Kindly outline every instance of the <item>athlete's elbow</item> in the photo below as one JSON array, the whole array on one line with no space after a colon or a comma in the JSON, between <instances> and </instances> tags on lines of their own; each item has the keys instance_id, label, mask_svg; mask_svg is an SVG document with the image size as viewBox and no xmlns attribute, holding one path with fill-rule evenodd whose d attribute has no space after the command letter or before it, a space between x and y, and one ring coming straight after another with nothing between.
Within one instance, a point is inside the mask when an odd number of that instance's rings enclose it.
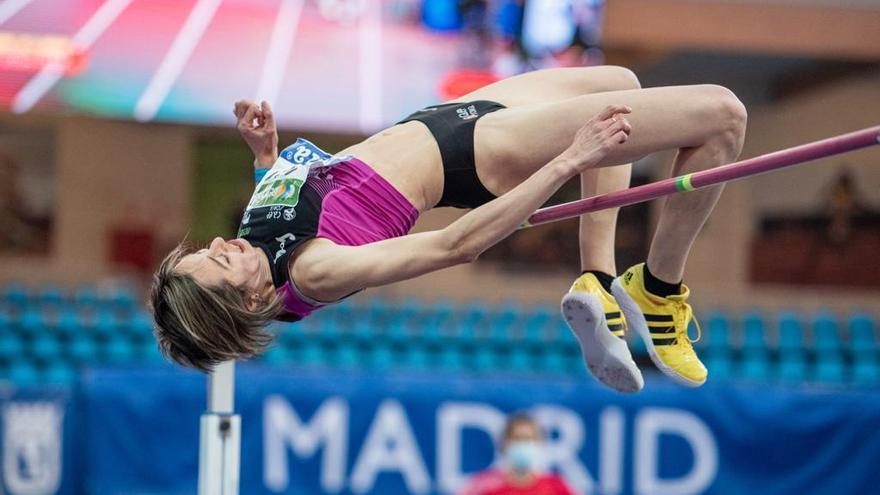
<instances>
[{"instance_id":1,"label":"athlete's elbow","mask_svg":"<svg viewBox=\"0 0 880 495\"><path fill-rule=\"evenodd\" d=\"M345 281L331 270L325 269L327 268L318 264L302 270L296 275L296 280L297 288L305 295L313 299L321 301L334 301L351 292L351 291L346 292L347 288L343 286Z\"/></svg>"},{"instance_id":2,"label":"athlete's elbow","mask_svg":"<svg viewBox=\"0 0 880 495\"><path fill-rule=\"evenodd\" d=\"M467 264L476 261L483 251L472 243L464 242L455 245L450 252L450 257L454 265L463 264Z\"/></svg>"},{"instance_id":3,"label":"athlete's elbow","mask_svg":"<svg viewBox=\"0 0 880 495\"><path fill-rule=\"evenodd\" d=\"M464 235L458 229L452 228L447 228L442 232L442 236L444 247L444 251L450 264L454 265L471 263L477 260L484 250L474 242L473 236Z\"/></svg>"}]
</instances>

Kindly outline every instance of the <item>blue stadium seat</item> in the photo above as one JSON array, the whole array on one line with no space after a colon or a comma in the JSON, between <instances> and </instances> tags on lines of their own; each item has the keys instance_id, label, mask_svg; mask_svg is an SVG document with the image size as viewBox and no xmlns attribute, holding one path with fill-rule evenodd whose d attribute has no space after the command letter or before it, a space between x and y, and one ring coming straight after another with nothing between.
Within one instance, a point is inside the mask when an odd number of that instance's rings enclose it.
<instances>
[{"instance_id":1,"label":"blue stadium seat","mask_svg":"<svg viewBox=\"0 0 880 495\"><path fill-rule=\"evenodd\" d=\"M841 340L838 328L837 318L829 311L821 311L813 315L813 347L818 352L838 351L841 347Z\"/></svg>"},{"instance_id":2,"label":"blue stadium seat","mask_svg":"<svg viewBox=\"0 0 880 495\"><path fill-rule=\"evenodd\" d=\"M266 363L273 366L285 366L292 360L288 349L276 342L262 355L261 360Z\"/></svg>"},{"instance_id":3,"label":"blue stadium seat","mask_svg":"<svg viewBox=\"0 0 880 495\"><path fill-rule=\"evenodd\" d=\"M66 309L59 314L55 325L55 330L60 337L66 342L73 340L76 334L81 331L81 325L79 319L75 313L69 309Z\"/></svg>"},{"instance_id":4,"label":"blue stadium seat","mask_svg":"<svg viewBox=\"0 0 880 495\"><path fill-rule=\"evenodd\" d=\"M138 301L133 290L131 288L122 286L124 287L115 287L111 289L107 295L106 301L111 305L111 308L114 312L127 313L135 310L138 305Z\"/></svg>"},{"instance_id":5,"label":"blue stadium seat","mask_svg":"<svg viewBox=\"0 0 880 495\"><path fill-rule=\"evenodd\" d=\"M719 310L714 310L706 317L700 320L704 323L705 336L700 342L699 346L708 348L711 350L722 350L727 351L730 347L730 316Z\"/></svg>"},{"instance_id":6,"label":"blue stadium seat","mask_svg":"<svg viewBox=\"0 0 880 495\"><path fill-rule=\"evenodd\" d=\"M806 348L802 324L798 315L793 312L787 311L780 313L777 317L779 332L779 347L780 351L793 350L803 350Z\"/></svg>"},{"instance_id":7,"label":"blue stadium seat","mask_svg":"<svg viewBox=\"0 0 880 495\"><path fill-rule=\"evenodd\" d=\"M516 372L520 372L527 373L531 371L534 365L531 354L525 345L520 344L518 345L514 345L510 352L509 361L509 365L510 369Z\"/></svg>"},{"instance_id":8,"label":"blue stadium seat","mask_svg":"<svg viewBox=\"0 0 880 495\"><path fill-rule=\"evenodd\" d=\"M102 340L107 340L113 335L121 331L122 326L115 315L106 309L102 309L97 312L91 320L83 321L88 324L87 331L95 337Z\"/></svg>"},{"instance_id":9,"label":"blue stadium seat","mask_svg":"<svg viewBox=\"0 0 880 495\"><path fill-rule=\"evenodd\" d=\"M794 384L797 383L803 383L807 378L807 364L805 352L792 350L785 353L781 354L776 373L776 378L781 382Z\"/></svg>"},{"instance_id":10,"label":"blue stadium seat","mask_svg":"<svg viewBox=\"0 0 880 495\"><path fill-rule=\"evenodd\" d=\"M128 321L126 325L130 334L138 340L153 338L153 333L154 325L152 316L143 311L137 311Z\"/></svg>"},{"instance_id":11,"label":"blue stadium seat","mask_svg":"<svg viewBox=\"0 0 880 495\"><path fill-rule=\"evenodd\" d=\"M437 348L442 346L444 337L442 327L439 319L437 319L433 313L425 312L412 324L415 325L414 332L414 338L426 345Z\"/></svg>"},{"instance_id":12,"label":"blue stadium seat","mask_svg":"<svg viewBox=\"0 0 880 495\"><path fill-rule=\"evenodd\" d=\"M429 311L430 306L412 298L406 298L396 304L394 308L395 317L403 320L407 322L420 318Z\"/></svg>"},{"instance_id":13,"label":"blue stadium seat","mask_svg":"<svg viewBox=\"0 0 880 495\"><path fill-rule=\"evenodd\" d=\"M0 290L0 297L2 301L22 311L28 304L29 300L29 294L28 290L24 285L16 283L10 283L3 286Z\"/></svg>"},{"instance_id":14,"label":"blue stadium seat","mask_svg":"<svg viewBox=\"0 0 880 495\"><path fill-rule=\"evenodd\" d=\"M298 364L302 364L304 366L322 366L326 365L326 356L324 348L319 343L314 340L307 340L304 345L298 360Z\"/></svg>"},{"instance_id":15,"label":"blue stadium seat","mask_svg":"<svg viewBox=\"0 0 880 495\"><path fill-rule=\"evenodd\" d=\"M573 332L564 319L561 316L556 318L556 320L552 322L549 328L551 330L548 336L550 340L549 344L557 346L565 346L573 342L577 342Z\"/></svg>"},{"instance_id":16,"label":"blue stadium seat","mask_svg":"<svg viewBox=\"0 0 880 495\"><path fill-rule=\"evenodd\" d=\"M284 324L276 328L276 341L275 345L284 347L290 355L295 355L303 346L307 338L305 334L294 324Z\"/></svg>"},{"instance_id":17,"label":"blue stadium seat","mask_svg":"<svg viewBox=\"0 0 880 495\"><path fill-rule=\"evenodd\" d=\"M78 307L85 309L94 309L98 304L99 299L97 290L91 286L81 286L74 291L72 298L73 303Z\"/></svg>"},{"instance_id":18,"label":"blue stadium seat","mask_svg":"<svg viewBox=\"0 0 880 495\"><path fill-rule=\"evenodd\" d=\"M65 304L67 298L64 292L60 287L52 285L46 285L39 289L34 299L37 304L43 306L48 306L59 307Z\"/></svg>"},{"instance_id":19,"label":"blue stadium seat","mask_svg":"<svg viewBox=\"0 0 880 495\"><path fill-rule=\"evenodd\" d=\"M30 354L34 357L42 361L46 362L59 359L62 354L62 344L55 334L48 333L37 334L30 344Z\"/></svg>"},{"instance_id":20,"label":"blue stadium seat","mask_svg":"<svg viewBox=\"0 0 880 495\"><path fill-rule=\"evenodd\" d=\"M709 380L726 380L733 375L733 362L729 352L725 351L721 351L717 352L712 352L706 357L705 364L709 372L708 377Z\"/></svg>"},{"instance_id":21,"label":"blue stadium seat","mask_svg":"<svg viewBox=\"0 0 880 495\"><path fill-rule=\"evenodd\" d=\"M77 364L91 364L100 361L99 357L98 348L95 342L90 335L83 333L70 343L68 347L68 354L70 359Z\"/></svg>"},{"instance_id":22,"label":"blue stadium seat","mask_svg":"<svg viewBox=\"0 0 880 495\"><path fill-rule=\"evenodd\" d=\"M536 371L547 374L558 374L567 372L567 365L564 353L549 349L541 354L539 363L540 363L539 367Z\"/></svg>"},{"instance_id":23,"label":"blue stadium seat","mask_svg":"<svg viewBox=\"0 0 880 495\"><path fill-rule=\"evenodd\" d=\"M832 384L843 382L845 378L845 368L843 360L838 355L831 353L818 354L813 374L814 381Z\"/></svg>"},{"instance_id":24,"label":"blue stadium seat","mask_svg":"<svg viewBox=\"0 0 880 495\"><path fill-rule=\"evenodd\" d=\"M515 303L507 302L502 305L496 311L491 314L490 324L492 328L491 334L494 338L506 341L510 339L512 329L519 319L519 315L520 309Z\"/></svg>"},{"instance_id":25,"label":"blue stadium seat","mask_svg":"<svg viewBox=\"0 0 880 495\"><path fill-rule=\"evenodd\" d=\"M877 340L875 330L876 326L870 315L866 313L854 313L849 320L849 338L850 348L853 353L858 355L875 353L878 351Z\"/></svg>"},{"instance_id":26,"label":"blue stadium seat","mask_svg":"<svg viewBox=\"0 0 880 495\"><path fill-rule=\"evenodd\" d=\"M110 363L119 364L127 364L132 362L137 353L134 343L123 334L117 334L110 337L104 346L104 350L103 354Z\"/></svg>"},{"instance_id":27,"label":"blue stadium seat","mask_svg":"<svg viewBox=\"0 0 880 495\"><path fill-rule=\"evenodd\" d=\"M384 335L380 334L378 337L386 339L396 345L402 345L410 340L411 337L409 331L406 320L395 318L388 323L383 332ZM374 334L377 329L373 329Z\"/></svg>"},{"instance_id":28,"label":"blue stadium seat","mask_svg":"<svg viewBox=\"0 0 880 495\"><path fill-rule=\"evenodd\" d=\"M529 327L541 327L555 318L559 318L559 311L554 307L547 305L541 305L535 307L530 311L520 313L521 317L525 319L525 325Z\"/></svg>"},{"instance_id":29,"label":"blue stadium seat","mask_svg":"<svg viewBox=\"0 0 880 495\"><path fill-rule=\"evenodd\" d=\"M761 352L757 350L747 353L743 358L739 374L744 379L755 381L767 381L770 376L770 363L766 352Z\"/></svg>"},{"instance_id":30,"label":"blue stadium seat","mask_svg":"<svg viewBox=\"0 0 880 495\"><path fill-rule=\"evenodd\" d=\"M447 300L440 300L431 305L424 307L419 315L420 322L425 325L431 325L440 328L451 320L454 314L454 304Z\"/></svg>"},{"instance_id":31,"label":"blue stadium seat","mask_svg":"<svg viewBox=\"0 0 880 495\"><path fill-rule=\"evenodd\" d=\"M412 343L412 344L407 345L403 358L403 366L408 369L413 370L424 370L429 369L429 354L427 350L424 346Z\"/></svg>"},{"instance_id":32,"label":"blue stadium seat","mask_svg":"<svg viewBox=\"0 0 880 495\"><path fill-rule=\"evenodd\" d=\"M75 381L77 376L76 369L69 363L65 361L55 361L48 365L43 374L45 381L52 384L69 385Z\"/></svg>"},{"instance_id":33,"label":"blue stadium seat","mask_svg":"<svg viewBox=\"0 0 880 495\"><path fill-rule=\"evenodd\" d=\"M0 332L0 360L10 360L18 358L24 354L24 344L19 335L11 332L5 331Z\"/></svg>"},{"instance_id":34,"label":"blue stadium seat","mask_svg":"<svg viewBox=\"0 0 880 495\"><path fill-rule=\"evenodd\" d=\"M342 342L336 349L334 354L332 363L334 367L345 369L349 369L358 368L362 366L364 359L362 358L358 348L353 342Z\"/></svg>"},{"instance_id":35,"label":"blue stadium seat","mask_svg":"<svg viewBox=\"0 0 880 495\"><path fill-rule=\"evenodd\" d=\"M394 358L391 347L390 345L384 342L378 342L370 347L366 364L370 369L381 370L391 369L394 364Z\"/></svg>"},{"instance_id":36,"label":"blue stadium seat","mask_svg":"<svg viewBox=\"0 0 880 495\"><path fill-rule=\"evenodd\" d=\"M526 318L523 336L524 344L530 347L539 347L544 345L547 341L547 336L555 322L546 311L540 309Z\"/></svg>"},{"instance_id":37,"label":"blue stadium seat","mask_svg":"<svg viewBox=\"0 0 880 495\"><path fill-rule=\"evenodd\" d=\"M456 372L463 370L465 367L465 363L462 355L457 347L453 345L444 345L440 350L438 358L438 364L441 369Z\"/></svg>"},{"instance_id":38,"label":"blue stadium seat","mask_svg":"<svg viewBox=\"0 0 880 495\"><path fill-rule=\"evenodd\" d=\"M41 381L39 370L33 362L28 360L18 360L11 364L9 375L10 379L17 385L21 387L32 387L36 385Z\"/></svg>"},{"instance_id":39,"label":"blue stadium seat","mask_svg":"<svg viewBox=\"0 0 880 495\"><path fill-rule=\"evenodd\" d=\"M20 334L27 339L31 339L35 336L43 332L43 316L41 312L34 308L28 308L25 312L21 314L17 328Z\"/></svg>"},{"instance_id":40,"label":"blue stadium seat","mask_svg":"<svg viewBox=\"0 0 880 495\"><path fill-rule=\"evenodd\" d=\"M148 339L140 342L139 357L146 363L152 364L167 363L167 361L159 349L158 344L154 339Z\"/></svg>"},{"instance_id":41,"label":"blue stadium seat","mask_svg":"<svg viewBox=\"0 0 880 495\"><path fill-rule=\"evenodd\" d=\"M745 352L749 352L756 349L765 349L769 348L766 328L763 316L759 313L755 312L750 312L743 317L743 336L742 347Z\"/></svg>"},{"instance_id":42,"label":"blue stadium seat","mask_svg":"<svg viewBox=\"0 0 880 495\"><path fill-rule=\"evenodd\" d=\"M852 381L857 384L862 385L880 385L880 362L875 355L871 356L867 355L863 355L854 361L852 369Z\"/></svg>"},{"instance_id":43,"label":"blue stadium seat","mask_svg":"<svg viewBox=\"0 0 880 495\"><path fill-rule=\"evenodd\" d=\"M474 357L474 368L480 372L487 372L496 371L499 367L497 360L497 356L493 349L488 345L478 345Z\"/></svg>"}]
</instances>

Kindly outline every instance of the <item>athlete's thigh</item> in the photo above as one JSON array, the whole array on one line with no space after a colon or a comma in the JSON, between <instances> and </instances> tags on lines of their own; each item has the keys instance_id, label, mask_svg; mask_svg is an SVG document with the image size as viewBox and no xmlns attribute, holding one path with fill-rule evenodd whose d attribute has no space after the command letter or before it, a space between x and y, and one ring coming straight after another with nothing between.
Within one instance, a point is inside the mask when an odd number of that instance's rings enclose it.
<instances>
[{"instance_id":1,"label":"athlete's thigh","mask_svg":"<svg viewBox=\"0 0 880 495\"><path fill-rule=\"evenodd\" d=\"M571 143L574 136L584 123L610 104L626 104L634 110L627 117L632 125L632 132L627 142L606 158L603 166L630 163L650 153L662 150L699 146L721 130L724 120L724 105L730 106L731 92L719 86L703 85L653 88L591 94L560 101L541 103L497 111L482 118L475 134L475 152L478 175L493 193L503 192L513 187L564 151Z\"/></svg>"},{"instance_id":2,"label":"athlete's thigh","mask_svg":"<svg viewBox=\"0 0 880 495\"><path fill-rule=\"evenodd\" d=\"M501 80L467 94L455 101L491 100L500 103L509 108L545 102L564 100L585 94L616 90L632 89L639 86L636 76L626 68L614 66L600 66L595 67L561 68L548 69L529 72Z\"/></svg>"}]
</instances>

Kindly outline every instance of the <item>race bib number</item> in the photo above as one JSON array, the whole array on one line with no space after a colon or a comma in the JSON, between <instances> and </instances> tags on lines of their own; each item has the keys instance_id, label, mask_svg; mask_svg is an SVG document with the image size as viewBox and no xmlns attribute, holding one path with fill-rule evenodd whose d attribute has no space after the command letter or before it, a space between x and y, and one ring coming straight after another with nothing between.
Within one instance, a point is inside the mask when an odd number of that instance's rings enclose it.
<instances>
[{"instance_id":1,"label":"race bib number","mask_svg":"<svg viewBox=\"0 0 880 495\"><path fill-rule=\"evenodd\" d=\"M311 168L331 165L343 159L333 159L333 156L325 152L312 143L304 139L298 139L294 144L284 149L271 169L263 178L258 185L248 205L247 210L261 207L280 206L293 207L297 205L302 188L309 176L309 172Z\"/></svg>"}]
</instances>

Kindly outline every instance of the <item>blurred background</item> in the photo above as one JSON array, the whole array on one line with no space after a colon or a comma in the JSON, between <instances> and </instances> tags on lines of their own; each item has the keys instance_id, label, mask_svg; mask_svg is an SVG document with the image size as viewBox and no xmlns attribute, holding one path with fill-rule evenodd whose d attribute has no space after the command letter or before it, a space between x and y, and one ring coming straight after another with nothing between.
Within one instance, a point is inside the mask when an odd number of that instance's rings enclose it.
<instances>
[{"instance_id":1,"label":"blurred background","mask_svg":"<svg viewBox=\"0 0 880 495\"><path fill-rule=\"evenodd\" d=\"M1 0L0 11L0 494L191 494L197 485L198 417L205 405L205 377L165 363L157 353L144 295L157 262L184 237L197 242L233 235L253 186L252 157L233 129L232 104L237 98L268 99L277 111L283 146L302 135L332 153L421 108L511 75L539 68L614 64L635 70L643 86L713 83L730 87L747 105L750 115L744 158L880 123L880 0ZM278 342L263 358L239 367L236 401L243 417L241 493L448 494L459 491L470 475L494 463L494 444L508 412L529 410L548 433L547 462L579 493L872 493L880 487L880 260L880 150L869 149L730 184L694 249L685 279L704 334L697 347L710 371L709 383L697 390L683 389L658 376L639 341L630 344L647 378L644 392L627 397L601 388L585 371L576 341L558 314L558 302L578 270L576 220L519 232L471 264L359 295L297 324L277 326ZM617 243L619 269L644 259L661 200L621 210ZM635 165L633 185L666 177L671 155L658 153ZM438 208L419 219L417 231L444 226L463 212ZM578 186L571 182L551 202L577 200Z\"/></svg>"}]
</instances>

